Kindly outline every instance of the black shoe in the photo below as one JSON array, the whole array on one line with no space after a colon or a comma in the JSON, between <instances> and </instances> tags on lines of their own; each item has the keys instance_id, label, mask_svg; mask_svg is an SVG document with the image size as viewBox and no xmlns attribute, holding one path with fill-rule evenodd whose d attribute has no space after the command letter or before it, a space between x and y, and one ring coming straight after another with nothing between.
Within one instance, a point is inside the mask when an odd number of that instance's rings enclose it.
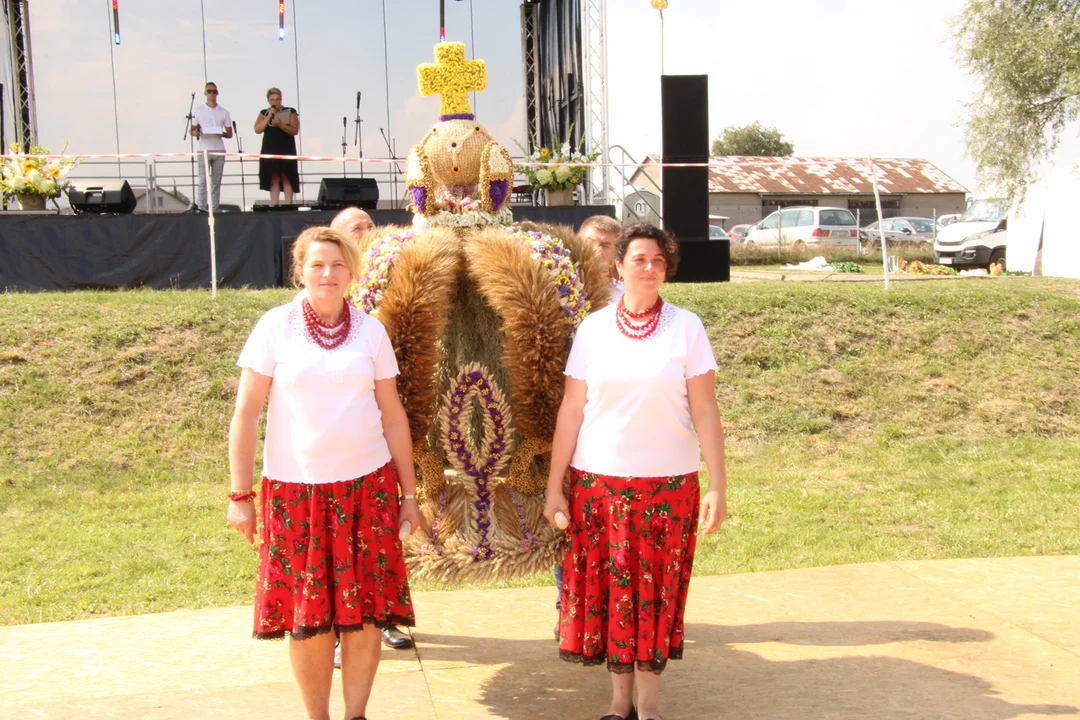
<instances>
[{"instance_id":1,"label":"black shoe","mask_svg":"<svg viewBox=\"0 0 1080 720\"><path fill-rule=\"evenodd\" d=\"M613 714L609 714L604 716L599 719L602 720L638 720L638 716L635 708L632 708L629 714L624 718L620 716Z\"/></svg>"},{"instance_id":2,"label":"black shoe","mask_svg":"<svg viewBox=\"0 0 1080 720\"><path fill-rule=\"evenodd\" d=\"M399 650L412 648L414 644L412 638L406 633L395 626L391 625L381 630L382 641L387 647Z\"/></svg>"}]
</instances>

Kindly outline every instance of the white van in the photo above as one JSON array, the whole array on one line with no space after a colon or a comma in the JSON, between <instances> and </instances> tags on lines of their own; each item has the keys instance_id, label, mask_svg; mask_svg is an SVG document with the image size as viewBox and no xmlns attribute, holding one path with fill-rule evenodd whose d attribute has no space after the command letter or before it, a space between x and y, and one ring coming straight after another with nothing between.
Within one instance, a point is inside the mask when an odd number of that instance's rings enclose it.
<instances>
[{"instance_id":1,"label":"white van","mask_svg":"<svg viewBox=\"0 0 1080 720\"><path fill-rule=\"evenodd\" d=\"M987 268L992 264L1000 262L1004 265L1006 257L1008 200L1000 198L982 198L970 202L960 219L940 229L934 245L934 259L936 263L956 267L974 267Z\"/></svg>"}]
</instances>

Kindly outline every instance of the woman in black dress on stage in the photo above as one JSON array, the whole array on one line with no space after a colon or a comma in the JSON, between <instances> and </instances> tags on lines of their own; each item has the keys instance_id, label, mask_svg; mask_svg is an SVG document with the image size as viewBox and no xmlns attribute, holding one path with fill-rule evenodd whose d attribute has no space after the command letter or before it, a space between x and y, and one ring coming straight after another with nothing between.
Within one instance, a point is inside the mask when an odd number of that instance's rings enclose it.
<instances>
[{"instance_id":1,"label":"woman in black dress on stage","mask_svg":"<svg viewBox=\"0 0 1080 720\"><path fill-rule=\"evenodd\" d=\"M299 132L299 119L295 109L283 107L281 103L281 91L277 88L270 88L266 94L270 107L260 111L254 126L255 134L264 134L260 154L283 155L296 155L296 146L295 137ZM270 191L272 205L280 204L280 191L285 190L285 204L292 204L294 195L300 184L296 160L267 159L262 157L259 162L259 189Z\"/></svg>"}]
</instances>

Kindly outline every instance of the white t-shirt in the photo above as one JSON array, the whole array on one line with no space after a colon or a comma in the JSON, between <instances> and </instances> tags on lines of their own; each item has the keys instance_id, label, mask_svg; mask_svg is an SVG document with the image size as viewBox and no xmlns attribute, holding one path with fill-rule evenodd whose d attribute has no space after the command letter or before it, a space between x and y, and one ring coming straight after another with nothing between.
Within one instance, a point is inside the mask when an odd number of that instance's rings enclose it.
<instances>
[{"instance_id":1,"label":"white t-shirt","mask_svg":"<svg viewBox=\"0 0 1080 720\"><path fill-rule=\"evenodd\" d=\"M374 381L396 377L398 368L391 342L382 323L348 304L351 315L350 336L343 345L328 351L313 343L304 325L301 307L303 292L289 304L272 309L261 318L248 339L238 361L239 366L272 378L269 394L264 451L263 476L274 480L298 483L329 483L359 478L385 465L392 458L383 433L381 412L374 397Z\"/></svg>"},{"instance_id":2,"label":"white t-shirt","mask_svg":"<svg viewBox=\"0 0 1080 720\"><path fill-rule=\"evenodd\" d=\"M624 285L623 281L616 279L612 279L611 284L611 294L610 305L616 305L622 297L624 293Z\"/></svg>"},{"instance_id":3,"label":"white t-shirt","mask_svg":"<svg viewBox=\"0 0 1080 720\"><path fill-rule=\"evenodd\" d=\"M659 326L652 336L640 341L627 338L616 326L614 303L588 316L579 327L567 363L565 374L586 382L587 392L583 419L571 465L581 471L623 477L657 477L697 472L700 467L700 448L689 410L686 380L718 369L702 322L695 314L668 304L663 305Z\"/></svg>"},{"instance_id":4,"label":"white t-shirt","mask_svg":"<svg viewBox=\"0 0 1080 720\"><path fill-rule=\"evenodd\" d=\"M230 128L232 124L231 116L227 110L219 105L212 108L206 105L194 108L193 113L193 123L203 129L215 128ZM196 150L221 151L226 150L222 135L210 135L204 134L194 142Z\"/></svg>"}]
</instances>

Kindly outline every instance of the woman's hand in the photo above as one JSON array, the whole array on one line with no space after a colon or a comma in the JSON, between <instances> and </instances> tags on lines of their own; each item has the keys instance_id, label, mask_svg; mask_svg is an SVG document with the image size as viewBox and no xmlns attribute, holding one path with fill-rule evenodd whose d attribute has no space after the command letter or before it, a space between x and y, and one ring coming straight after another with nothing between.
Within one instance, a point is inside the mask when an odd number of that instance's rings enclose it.
<instances>
[{"instance_id":1,"label":"woman's hand","mask_svg":"<svg viewBox=\"0 0 1080 720\"><path fill-rule=\"evenodd\" d=\"M570 513L567 501L561 488L553 490L549 487L543 514L552 526L558 528L555 518L556 513L562 513L565 518L569 520Z\"/></svg>"},{"instance_id":2,"label":"woman's hand","mask_svg":"<svg viewBox=\"0 0 1080 720\"><path fill-rule=\"evenodd\" d=\"M711 533L718 529L725 520L727 512L726 499L720 490L709 489L705 494L700 505L699 524L705 534Z\"/></svg>"},{"instance_id":3,"label":"woman's hand","mask_svg":"<svg viewBox=\"0 0 1080 720\"><path fill-rule=\"evenodd\" d=\"M398 526L400 527L402 522L407 521L410 523L410 536L420 527L421 519L417 500L413 498L401 500L399 510L399 519Z\"/></svg>"},{"instance_id":4,"label":"woman's hand","mask_svg":"<svg viewBox=\"0 0 1080 720\"><path fill-rule=\"evenodd\" d=\"M253 544L256 525L254 501L249 500L242 501L230 501L227 513L227 519L229 524L235 529L245 536L249 543Z\"/></svg>"}]
</instances>

